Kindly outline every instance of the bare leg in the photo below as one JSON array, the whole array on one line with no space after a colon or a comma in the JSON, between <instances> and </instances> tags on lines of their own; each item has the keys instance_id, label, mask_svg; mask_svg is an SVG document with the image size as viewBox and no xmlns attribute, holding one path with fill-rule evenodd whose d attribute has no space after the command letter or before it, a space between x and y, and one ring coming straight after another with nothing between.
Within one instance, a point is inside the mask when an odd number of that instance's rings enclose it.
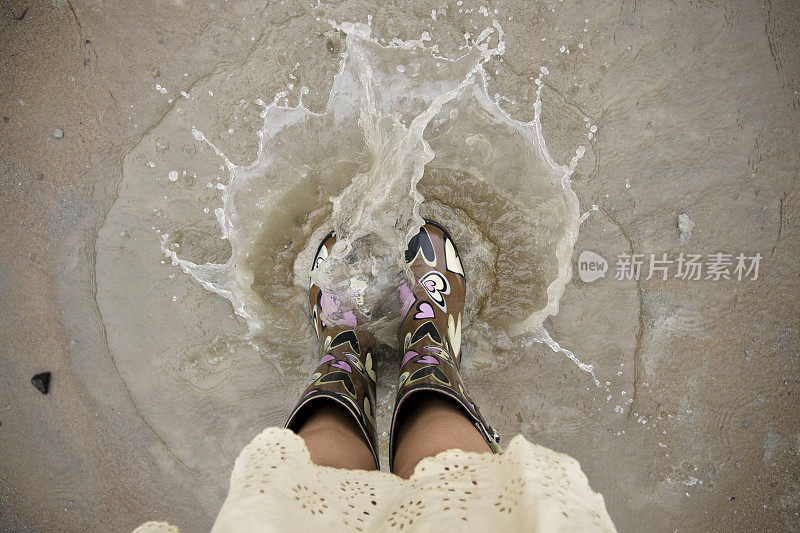
<instances>
[{"instance_id":1,"label":"bare leg","mask_svg":"<svg viewBox=\"0 0 800 533\"><path fill-rule=\"evenodd\" d=\"M304 439L312 460L317 465L348 469L375 470L373 457L365 441L364 437L353 418L344 408L332 402L321 402L314 411L302 424L296 433Z\"/></svg>"},{"instance_id":2,"label":"bare leg","mask_svg":"<svg viewBox=\"0 0 800 533\"><path fill-rule=\"evenodd\" d=\"M411 404L403 407L407 414L398 424L394 469L396 474L405 479L409 478L420 460L450 449L458 449L470 452L491 452L490 447L461 408L455 402L437 394L420 392L409 398Z\"/></svg>"}]
</instances>

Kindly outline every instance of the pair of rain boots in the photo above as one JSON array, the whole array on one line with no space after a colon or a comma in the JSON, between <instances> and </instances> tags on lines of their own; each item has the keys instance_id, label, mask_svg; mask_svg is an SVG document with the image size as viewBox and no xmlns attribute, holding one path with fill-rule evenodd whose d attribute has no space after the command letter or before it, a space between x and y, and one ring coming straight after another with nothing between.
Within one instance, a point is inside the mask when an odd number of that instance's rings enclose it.
<instances>
[{"instance_id":1,"label":"pair of rain boots","mask_svg":"<svg viewBox=\"0 0 800 533\"><path fill-rule=\"evenodd\" d=\"M466 289L465 276L458 252L448 232L436 222L428 221L411 240L404 256L416 281L416 287L404 285L399 288L403 310L398 342L402 349L401 372L390 434L389 461L391 471L393 467L396 428L408 405L411 397L420 392L442 394L459 405L495 453L500 453L499 435L487 424L477 408L467 395L459 372L461 352L461 331ZM376 377L374 368L377 340L368 330L359 327L354 317L346 326L325 324L323 310L336 305L335 298L326 294L313 283L309 289L312 317L320 343L321 360L284 427L296 431L317 401L332 401L344 407L356 421L364 436L375 462L376 469L380 468L377 446L375 413ZM337 239L332 232L321 243L311 269L319 268Z\"/></svg>"}]
</instances>

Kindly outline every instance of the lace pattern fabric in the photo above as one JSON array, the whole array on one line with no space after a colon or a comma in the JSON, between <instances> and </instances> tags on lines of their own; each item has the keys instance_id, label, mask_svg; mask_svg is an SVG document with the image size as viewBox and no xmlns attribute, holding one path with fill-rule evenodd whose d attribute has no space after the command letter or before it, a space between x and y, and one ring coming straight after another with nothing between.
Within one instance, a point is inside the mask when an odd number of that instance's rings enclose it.
<instances>
[{"instance_id":1,"label":"lace pattern fabric","mask_svg":"<svg viewBox=\"0 0 800 533\"><path fill-rule=\"evenodd\" d=\"M291 431L279 428L267 428L245 447L235 462L229 492L213 527L214 532L243 531L440 531L442 527L457 528L460 532L481 531L615 531L601 495L592 491L578 462L571 457L531 443L520 435L513 438L502 455L449 450L421 461L410 479L405 480L386 472L345 470L314 465L302 439ZM136 532L178 531L167 524L151 522L138 527Z\"/></svg>"}]
</instances>

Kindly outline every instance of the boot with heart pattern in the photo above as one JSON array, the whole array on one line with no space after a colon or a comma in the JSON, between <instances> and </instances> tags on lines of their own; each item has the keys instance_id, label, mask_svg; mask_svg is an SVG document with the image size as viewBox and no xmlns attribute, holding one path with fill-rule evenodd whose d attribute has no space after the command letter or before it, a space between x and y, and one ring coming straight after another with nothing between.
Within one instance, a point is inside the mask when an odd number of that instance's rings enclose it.
<instances>
[{"instance_id":1,"label":"boot with heart pattern","mask_svg":"<svg viewBox=\"0 0 800 533\"><path fill-rule=\"evenodd\" d=\"M389 451L390 469L393 465L397 421L404 415L404 406L415 393L425 391L443 394L461 406L495 454L501 451L498 433L487 424L477 408L467 395L459 372L461 352L461 332L466 290L466 282L460 258L451 237L443 227L432 221L427 222L409 243L405 258L418 284L414 287L402 286L400 290L403 307L399 343L402 349L401 372L393 417Z\"/></svg>"},{"instance_id":2,"label":"boot with heart pattern","mask_svg":"<svg viewBox=\"0 0 800 533\"><path fill-rule=\"evenodd\" d=\"M376 377L373 366L377 343L373 335L361 327L356 316L351 312L346 313L337 325L327 324L325 318L336 311L339 305L337 296L325 293L316 284L310 284L310 306L317 336L320 342L321 358L317 367L285 425L289 429L297 431L307 417L320 402L331 401L343 406L353 417L363 434L375 461L376 469L380 468L377 450L375 412ZM312 270L317 269L327 256L337 239L333 231L322 242L315 257Z\"/></svg>"}]
</instances>

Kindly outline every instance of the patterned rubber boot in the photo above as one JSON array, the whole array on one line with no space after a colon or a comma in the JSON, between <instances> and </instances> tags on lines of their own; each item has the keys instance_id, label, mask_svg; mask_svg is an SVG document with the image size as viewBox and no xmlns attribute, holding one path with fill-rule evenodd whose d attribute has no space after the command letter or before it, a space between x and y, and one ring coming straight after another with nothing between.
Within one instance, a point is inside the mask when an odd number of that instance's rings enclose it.
<instances>
[{"instance_id":1,"label":"patterned rubber boot","mask_svg":"<svg viewBox=\"0 0 800 533\"><path fill-rule=\"evenodd\" d=\"M358 327L358 321L353 313L346 313L342 325L325 324L325 311L338 308L338 298L334 295L324 294L319 286L310 284L310 306L317 336L320 342L321 358L298 402L285 424L286 428L296 431L319 402L332 401L342 406L352 415L365 438L375 461L376 469L380 468L376 442L376 424L374 416L375 411L376 377L373 366L377 343L375 338L370 332ZM333 231L321 243L314 260L312 271L317 268L327 256L336 239Z\"/></svg>"},{"instance_id":2,"label":"patterned rubber boot","mask_svg":"<svg viewBox=\"0 0 800 533\"><path fill-rule=\"evenodd\" d=\"M433 221L427 221L418 234L410 240L405 259L417 281L417 286L410 290L406 285L400 288L403 309L399 340L403 355L401 363L399 383L392 423L389 456L392 470L397 423L409 398L417 392L425 391L443 394L461 406L494 452L500 454L499 434L487 424L477 408L467 395L459 372L462 318L465 303L466 283L460 258L451 237L443 227Z\"/></svg>"}]
</instances>

